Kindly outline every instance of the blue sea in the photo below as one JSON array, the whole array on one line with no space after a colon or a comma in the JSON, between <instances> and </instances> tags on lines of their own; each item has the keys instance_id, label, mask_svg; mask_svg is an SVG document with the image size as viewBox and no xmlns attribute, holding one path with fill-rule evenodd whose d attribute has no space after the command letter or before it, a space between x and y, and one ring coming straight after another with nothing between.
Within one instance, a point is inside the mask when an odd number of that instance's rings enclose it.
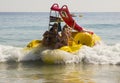
<instances>
[{"instance_id":1,"label":"blue sea","mask_svg":"<svg viewBox=\"0 0 120 83\"><path fill-rule=\"evenodd\" d=\"M39 61L40 57L41 56L30 52L24 52L22 51L30 41L37 39L41 40L42 39L42 35L47 29L48 31L49 17L49 12L0 12L0 83L32 83L120 83L120 69L119 71L120 65L120 31L120 12L75 12L73 13L77 16L72 18L78 23L78 24L88 30L92 31L99 36L100 36L102 44L92 47L83 46L78 53L74 54L65 53L67 57L65 58L64 62L68 64L64 65L59 64L51 65L43 64ZM70 56L78 55L71 60L68 58L70 54Z\"/></svg>"}]
</instances>

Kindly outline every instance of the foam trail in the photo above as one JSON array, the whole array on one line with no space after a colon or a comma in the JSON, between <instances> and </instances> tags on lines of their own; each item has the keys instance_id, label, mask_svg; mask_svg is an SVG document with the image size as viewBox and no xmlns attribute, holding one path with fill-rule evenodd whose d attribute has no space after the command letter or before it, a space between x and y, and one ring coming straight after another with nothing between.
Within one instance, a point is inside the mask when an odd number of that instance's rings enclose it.
<instances>
[{"instance_id":1,"label":"foam trail","mask_svg":"<svg viewBox=\"0 0 120 83\"><path fill-rule=\"evenodd\" d=\"M21 50L20 52L21 48L17 48L12 46L8 46L0 45L0 62L11 61L17 61L18 60L18 56L22 55L21 54Z\"/></svg>"},{"instance_id":2,"label":"foam trail","mask_svg":"<svg viewBox=\"0 0 120 83\"><path fill-rule=\"evenodd\" d=\"M21 62L19 61L24 61L35 60L39 59L38 56L35 55L33 51L26 51L22 49L24 48L10 46L0 45L0 62L12 61Z\"/></svg>"},{"instance_id":3,"label":"foam trail","mask_svg":"<svg viewBox=\"0 0 120 83\"><path fill-rule=\"evenodd\" d=\"M93 47L91 47L83 46L78 52L74 53L70 53L60 50L56 49L58 50L51 50L45 49L41 47L33 50L23 50L23 48L10 46L0 45L0 62L13 61L19 62L21 61L25 61L36 60L40 59L44 61L43 62L47 60L52 60L54 64L58 63L56 64L63 63L79 63L81 62L89 64L120 64L120 44L111 45L110 47L110 45L100 44L101 45L97 45Z\"/></svg>"},{"instance_id":4,"label":"foam trail","mask_svg":"<svg viewBox=\"0 0 120 83\"><path fill-rule=\"evenodd\" d=\"M84 56L83 60L85 63L100 64L120 64L120 44L115 44L117 45L110 46L103 44L101 45L94 46L93 48L92 48L85 46L79 51L79 55L80 55Z\"/></svg>"}]
</instances>

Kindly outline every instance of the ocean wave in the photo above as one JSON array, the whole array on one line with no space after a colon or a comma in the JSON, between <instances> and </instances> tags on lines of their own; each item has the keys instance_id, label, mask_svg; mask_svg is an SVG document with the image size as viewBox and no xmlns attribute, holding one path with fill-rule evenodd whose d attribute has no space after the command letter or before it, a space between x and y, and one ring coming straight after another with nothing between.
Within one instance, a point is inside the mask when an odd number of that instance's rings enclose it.
<instances>
[{"instance_id":1,"label":"ocean wave","mask_svg":"<svg viewBox=\"0 0 120 83\"><path fill-rule=\"evenodd\" d=\"M23 61L36 60L39 58L37 57L36 57L34 53L31 52L33 51L28 51L24 50L24 48L10 46L2 45L0 45L0 62L4 62L13 61L18 62Z\"/></svg>"},{"instance_id":2,"label":"ocean wave","mask_svg":"<svg viewBox=\"0 0 120 83\"><path fill-rule=\"evenodd\" d=\"M60 50L56 49L58 50L48 50L48 49L46 50L42 48L31 50L24 50L24 48L10 46L0 45L0 62L14 61L17 62L35 60L33 61L38 60L40 60L40 58L43 62L47 60L48 59L52 60L54 64L61 64L66 63L64 64L71 63L79 63L83 62L81 63L94 64L120 64L120 43L117 44L113 45L100 44L102 45L97 45L93 47L91 47L83 46L78 52L74 53L70 53Z\"/></svg>"},{"instance_id":3,"label":"ocean wave","mask_svg":"<svg viewBox=\"0 0 120 83\"><path fill-rule=\"evenodd\" d=\"M104 44L102 45L98 45L93 47L93 48L85 46L80 50L79 55L80 55L84 56L83 61L85 63L100 64L119 64L120 62L120 44L117 44L110 46Z\"/></svg>"}]
</instances>

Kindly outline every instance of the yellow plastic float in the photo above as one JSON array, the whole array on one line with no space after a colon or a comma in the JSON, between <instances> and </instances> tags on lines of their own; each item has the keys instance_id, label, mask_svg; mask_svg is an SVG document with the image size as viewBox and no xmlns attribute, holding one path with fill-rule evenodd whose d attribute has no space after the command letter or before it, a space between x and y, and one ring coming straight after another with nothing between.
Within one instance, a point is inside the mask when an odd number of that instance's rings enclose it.
<instances>
[{"instance_id":1,"label":"yellow plastic float","mask_svg":"<svg viewBox=\"0 0 120 83\"><path fill-rule=\"evenodd\" d=\"M72 52L70 53L78 51L82 46L83 45L90 46L91 47L95 45L96 43L100 41L100 37L95 34L90 34L86 32L75 32L77 33L73 33L73 41L69 42L72 43L68 46L64 46L58 49L63 50L67 52ZM40 45L41 45L42 40L32 40L27 46L25 49L30 50L35 48L39 46Z\"/></svg>"},{"instance_id":2,"label":"yellow plastic float","mask_svg":"<svg viewBox=\"0 0 120 83\"><path fill-rule=\"evenodd\" d=\"M24 49L27 50L31 50L39 46L40 45L41 45L42 40L33 40L29 43L28 44Z\"/></svg>"},{"instance_id":3,"label":"yellow plastic float","mask_svg":"<svg viewBox=\"0 0 120 83\"><path fill-rule=\"evenodd\" d=\"M44 46L40 43L42 43L42 40L32 40L25 48L25 50L32 51L32 50L36 52L40 52L41 48L43 48L43 51L41 52L42 54L41 58L43 62L49 64L53 64L58 63L64 61L64 60L67 56L67 59L71 60L72 59L71 57L72 54L70 53L74 53L80 50L84 44L85 45L91 47L95 45L100 41L100 37L95 34L93 34L93 35L86 32L73 32L72 37L73 35L73 40L72 42L70 41L69 40L70 44L69 46L64 46L58 49L55 49L51 50L53 49L49 49L45 48L44 50ZM69 54L70 56L68 56Z\"/></svg>"}]
</instances>

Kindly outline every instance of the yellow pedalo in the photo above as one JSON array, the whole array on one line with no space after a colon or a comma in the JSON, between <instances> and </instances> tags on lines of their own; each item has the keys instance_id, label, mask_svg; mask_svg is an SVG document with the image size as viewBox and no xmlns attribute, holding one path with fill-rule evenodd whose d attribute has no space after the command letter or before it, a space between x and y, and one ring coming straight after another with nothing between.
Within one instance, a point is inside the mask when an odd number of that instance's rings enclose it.
<instances>
[{"instance_id":1,"label":"yellow pedalo","mask_svg":"<svg viewBox=\"0 0 120 83\"><path fill-rule=\"evenodd\" d=\"M43 53L42 59L43 61L44 62L48 64L53 64L57 61L62 61L68 54L65 53L74 53L80 50L80 48L84 45L91 47L95 45L96 45L96 43L100 41L100 37L95 34L90 34L86 32L74 32L72 33L73 39L73 41L69 41L69 46L64 46L58 49L50 50L43 50L42 54ZM35 48L39 49L39 47L41 44L42 40L34 40L30 42L25 49L26 50L31 50Z\"/></svg>"},{"instance_id":2,"label":"yellow pedalo","mask_svg":"<svg viewBox=\"0 0 120 83\"><path fill-rule=\"evenodd\" d=\"M75 52L81 48L83 44L84 45L89 46L91 47L95 45L97 45L95 44L101 40L100 37L95 34L90 34L86 32L76 32L74 33L73 34L73 41L69 41L70 45L69 43L69 46L64 46L58 49L63 50L69 52ZM41 44L42 40L32 40L27 46L25 49L29 50L33 49L37 47Z\"/></svg>"}]
</instances>

